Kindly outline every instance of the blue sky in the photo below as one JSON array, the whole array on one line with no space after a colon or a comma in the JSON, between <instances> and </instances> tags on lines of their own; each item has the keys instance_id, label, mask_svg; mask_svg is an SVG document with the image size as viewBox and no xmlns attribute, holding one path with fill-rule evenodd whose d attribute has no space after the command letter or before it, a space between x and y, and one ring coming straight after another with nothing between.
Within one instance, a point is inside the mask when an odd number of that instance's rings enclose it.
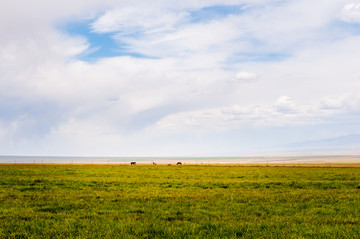
<instances>
[{"instance_id":1,"label":"blue sky","mask_svg":"<svg viewBox=\"0 0 360 239\"><path fill-rule=\"evenodd\" d=\"M84 61L91 62L96 61L101 58L106 58L120 56L129 56L139 58L145 58L148 56L141 55L131 51L127 50L127 45L121 42L114 39L114 33L95 33L91 28L91 21L87 21L73 22L69 22L63 23L63 26L59 27L59 31L63 32L70 35L72 37L80 37L85 39L89 45L88 50L78 55L77 54L77 59Z\"/></svg>"},{"instance_id":2,"label":"blue sky","mask_svg":"<svg viewBox=\"0 0 360 239\"><path fill-rule=\"evenodd\" d=\"M72 37L81 37L85 39L89 45L88 50L83 53L78 55L78 59L91 62L100 58L123 56L129 56L137 58L141 58L156 57L143 55L137 52L136 49L129 50L129 45L116 35L120 35L129 38L135 39L143 37L145 34L146 29L136 27L122 31L97 32L93 29L92 24L96 19L87 19L82 21L66 22L61 22L58 27L58 30L70 35ZM208 23L212 21L222 20L232 15L237 15L241 14L245 11L246 5L214 5L192 10L193 9L188 9L188 13L181 23L180 22L178 27L182 25L189 25L199 23ZM245 56L248 59L270 59L278 57L278 54L271 53L267 54L252 56L254 54L250 53Z\"/></svg>"},{"instance_id":3,"label":"blue sky","mask_svg":"<svg viewBox=\"0 0 360 239\"><path fill-rule=\"evenodd\" d=\"M122 54L121 47L113 38L113 36L111 33L103 34L99 34L92 32L90 24L91 24L91 21L84 21L80 22L75 22L65 23L63 27L59 27L59 31L63 31L73 37L83 37L88 42L89 46L89 50L80 55L78 58L85 61L96 60L99 58L108 57L113 57L118 56Z\"/></svg>"},{"instance_id":4,"label":"blue sky","mask_svg":"<svg viewBox=\"0 0 360 239\"><path fill-rule=\"evenodd\" d=\"M22 0L0 3L0 86L0 155L131 156L206 156L281 153L285 146L293 143L360 134L360 73L358 65L360 53L360 2L337 0L324 1L296 0L252 1L241 0L171 1L120 1L78 0L57 3L40 0L41 7Z\"/></svg>"}]
</instances>

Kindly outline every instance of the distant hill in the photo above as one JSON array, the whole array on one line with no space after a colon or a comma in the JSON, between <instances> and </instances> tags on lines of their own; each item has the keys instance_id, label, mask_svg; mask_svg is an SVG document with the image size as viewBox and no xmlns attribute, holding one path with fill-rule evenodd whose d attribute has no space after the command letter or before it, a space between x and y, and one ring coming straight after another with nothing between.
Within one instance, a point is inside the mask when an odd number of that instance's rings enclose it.
<instances>
[{"instance_id":1,"label":"distant hill","mask_svg":"<svg viewBox=\"0 0 360 239\"><path fill-rule=\"evenodd\" d=\"M305 154L310 153L360 153L360 134L354 134L352 135L343 136L318 140L308 141L290 144L285 146L284 149L286 152L293 153Z\"/></svg>"}]
</instances>

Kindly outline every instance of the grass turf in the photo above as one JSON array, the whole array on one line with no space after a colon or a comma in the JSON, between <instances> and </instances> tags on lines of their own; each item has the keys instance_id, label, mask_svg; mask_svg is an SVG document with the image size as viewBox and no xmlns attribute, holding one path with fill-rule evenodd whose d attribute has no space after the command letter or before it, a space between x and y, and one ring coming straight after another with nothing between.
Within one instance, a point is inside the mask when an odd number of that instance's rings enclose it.
<instances>
[{"instance_id":1,"label":"grass turf","mask_svg":"<svg viewBox=\"0 0 360 239\"><path fill-rule=\"evenodd\" d=\"M360 238L360 168L245 167L233 166L148 166L60 165L0 165L0 238L184 238L234 238L238 237L253 238Z\"/></svg>"}]
</instances>

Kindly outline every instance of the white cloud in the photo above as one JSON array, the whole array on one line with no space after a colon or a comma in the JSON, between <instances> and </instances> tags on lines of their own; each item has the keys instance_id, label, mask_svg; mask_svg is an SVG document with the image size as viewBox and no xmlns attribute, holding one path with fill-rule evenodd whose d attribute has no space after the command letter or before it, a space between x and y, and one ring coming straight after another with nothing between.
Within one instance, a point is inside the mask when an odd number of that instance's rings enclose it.
<instances>
[{"instance_id":1,"label":"white cloud","mask_svg":"<svg viewBox=\"0 0 360 239\"><path fill-rule=\"evenodd\" d=\"M185 12L172 12L158 9L150 7L145 9L139 9L131 7L123 8L107 12L102 16L95 21L92 25L93 30L98 33L119 32L123 36L139 33L137 32L143 32L147 34L174 30L175 25L183 19L188 14Z\"/></svg>"},{"instance_id":2,"label":"white cloud","mask_svg":"<svg viewBox=\"0 0 360 239\"><path fill-rule=\"evenodd\" d=\"M234 80L242 82L252 82L258 78L260 78L258 77L260 76L255 73L251 72L241 71L242 72L238 72L235 76Z\"/></svg>"},{"instance_id":3,"label":"white cloud","mask_svg":"<svg viewBox=\"0 0 360 239\"><path fill-rule=\"evenodd\" d=\"M360 95L358 94L352 93L354 94L341 95L343 96L335 97L326 97L320 101L320 108L326 110L331 110L340 112L344 114L349 113L358 113L360 110Z\"/></svg>"},{"instance_id":4,"label":"white cloud","mask_svg":"<svg viewBox=\"0 0 360 239\"><path fill-rule=\"evenodd\" d=\"M342 20L353 23L360 23L360 3L347 3L343 8L341 16Z\"/></svg>"},{"instance_id":5,"label":"white cloud","mask_svg":"<svg viewBox=\"0 0 360 239\"><path fill-rule=\"evenodd\" d=\"M190 139L199 132L207 134L229 132L239 129L271 128L275 127L322 124L333 120L345 124L347 117L352 119L359 112L360 102L358 95L350 93L360 88L358 62L360 53L359 36L342 29L329 29L341 12L343 21L357 22L358 3L344 6L337 1L208 1L204 2L182 1L171 4L167 1L154 1L151 6L143 1L88 1L76 0L71 2L57 2L39 1L41 8L24 1L1 1L0 6L0 121L0 154L35 153L47 152L83 154L131 154L131 150L143 149L142 154L148 152L159 153L163 147L180 151L180 145L190 146L175 139L182 132ZM93 19L93 29L96 34L110 33L130 51L156 58L138 58L130 56L123 56L99 59L88 63L75 58L93 47L85 36L71 36L55 27L59 23L75 21L85 19ZM204 21L191 22L191 15L203 7L209 7L223 4L245 4L239 14L232 14ZM251 82L260 78L255 84L234 84L234 81Z\"/></svg>"},{"instance_id":6,"label":"white cloud","mask_svg":"<svg viewBox=\"0 0 360 239\"><path fill-rule=\"evenodd\" d=\"M235 105L227 107L215 108L172 114L158 121L154 127L147 130L162 130L179 132L190 131L225 131L238 128L257 127L265 128L270 127L275 127L293 125L305 125L322 124L327 122L331 122L334 118L354 114L360 113L360 99L359 94L351 94L349 95L332 98L327 97L323 99L315 105L297 105L289 96L280 96L274 104L261 106L255 105L249 105L245 106L239 105ZM353 116L354 120L357 117Z\"/></svg>"},{"instance_id":7,"label":"white cloud","mask_svg":"<svg viewBox=\"0 0 360 239\"><path fill-rule=\"evenodd\" d=\"M296 105L290 97L286 96L281 96L281 97L277 99L276 104L276 108L279 112L286 113L295 113L297 109L297 107Z\"/></svg>"}]
</instances>

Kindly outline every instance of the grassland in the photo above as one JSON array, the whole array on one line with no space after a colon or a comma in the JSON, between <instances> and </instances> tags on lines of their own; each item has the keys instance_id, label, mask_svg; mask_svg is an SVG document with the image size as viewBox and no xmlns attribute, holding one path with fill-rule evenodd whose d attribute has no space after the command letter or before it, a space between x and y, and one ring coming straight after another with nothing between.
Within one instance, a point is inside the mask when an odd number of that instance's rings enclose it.
<instances>
[{"instance_id":1,"label":"grassland","mask_svg":"<svg viewBox=\"0 0 360 239\"><path fill-rule=\"evenodd\" d=\"M255 238L360 238L360 168L263 167L215 166L155 166L55 165L0 165L0 238L193 238L234 238L238 237Z\"/></svg>"}]
</instances>

